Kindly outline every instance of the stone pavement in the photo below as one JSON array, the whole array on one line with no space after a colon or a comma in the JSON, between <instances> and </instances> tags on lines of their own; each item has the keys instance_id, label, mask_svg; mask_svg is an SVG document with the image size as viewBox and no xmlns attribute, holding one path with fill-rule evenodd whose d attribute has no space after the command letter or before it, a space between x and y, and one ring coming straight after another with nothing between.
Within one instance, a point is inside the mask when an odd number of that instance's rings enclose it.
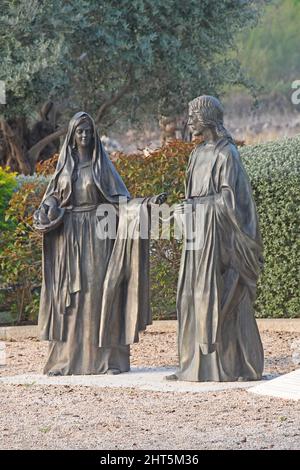
<instances>
[{"instance_id":1,"label":"stone pavement","mask_svg":"<svg viewBox=\"0 0 300 470\"><path fill-rule=\"evenodd\" d=\"M276 397L280 398L296 400L300 400L300 368L294 371L276 378L273 380L263 383L261 383L248 390L252 393L255 393L259 395L263 395Z\"/></svg>"},{"instance_id":2,"label":"stone pavement","mask_svg":"<svg viewBox=\"0 0 300 470\"><path fill-rule=\"evenodd\" d=\"M251 388L259 384L263 384L268 380L275 376L265 376L263 381L255 382L196 382L168 381L164 379L165 376L174 372L175 368L161 367L132 367L130 372L117 375L97 375L50 377L44 375L32 374L26 374L11 376L5 376L0 378L0 383L15 384L60 386L64 385L109 388L133 388L143 390L165 392L176 392L183 393L188 392L192 393L213 392L223 391L233 389L246 389Z\"/></svg>"}]
</instances>

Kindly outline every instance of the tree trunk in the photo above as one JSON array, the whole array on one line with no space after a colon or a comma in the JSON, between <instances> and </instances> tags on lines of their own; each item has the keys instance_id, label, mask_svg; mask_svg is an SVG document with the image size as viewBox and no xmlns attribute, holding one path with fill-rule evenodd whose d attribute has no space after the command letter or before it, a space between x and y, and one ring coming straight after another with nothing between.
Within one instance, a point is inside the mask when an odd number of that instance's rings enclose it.
<instances>
[{"instance_id":1,"label":"tree trunk","mask_svg":"<svg viewBox=\"0 0 300 470\"><path fill-rule=\"evenodd\" d=\"M33 173L34 172L35 166L38 160L38 158L43 149L50 143L55 140L64 135L67 131L67 126L66 126L59 129L53 133L47 136L34 145L28 152L28 161L30 162L30 166Z\"/></svg>"},{"instance_id":2,"label":"tree trunk","mask_svg":"<svg viewBox=\"0 0 300 470\"><path fill-rule=\"evenodd\" d=\"M26 148L27 128L26 121L22 118L12 121L8 122L4 120L0 120L0 130L5 144L6 152L7 152L5 165L9 166L13 171L17 171L26 175L30 174L31 170L29 163L26 157Z\"/></svg>"}]
</instances>

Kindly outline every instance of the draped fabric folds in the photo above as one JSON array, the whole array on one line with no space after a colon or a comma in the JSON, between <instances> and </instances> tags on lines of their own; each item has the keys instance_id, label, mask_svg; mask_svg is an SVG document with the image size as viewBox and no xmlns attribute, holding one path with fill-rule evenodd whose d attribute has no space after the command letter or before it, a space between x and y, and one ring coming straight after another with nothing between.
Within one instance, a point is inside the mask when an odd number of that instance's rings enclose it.
<instances>
[{"instance_id":1,"label":"draped fabric folds","mask_svg":"<svg viewBox=\"0 0 300 470\"><path fill-rule=\"evenodd\" d=\"M186 194L187 203L192 205L192 224L194 231L202 241L201 246L191 249L184 245L179 276L177 298L177 308L179 324L178 344L179 348L180 368L176 374L180 380L197 381L218 381L255 380L260 378L263 370L263 350L253 311L258 276L262 266L262 248L255 205L248 178L235 145L227 139L221 139L216 143L208 143L198 146L191 154L187 171ZM197 206L202 216L197 218Z\"/></svg>"}]
</instances>

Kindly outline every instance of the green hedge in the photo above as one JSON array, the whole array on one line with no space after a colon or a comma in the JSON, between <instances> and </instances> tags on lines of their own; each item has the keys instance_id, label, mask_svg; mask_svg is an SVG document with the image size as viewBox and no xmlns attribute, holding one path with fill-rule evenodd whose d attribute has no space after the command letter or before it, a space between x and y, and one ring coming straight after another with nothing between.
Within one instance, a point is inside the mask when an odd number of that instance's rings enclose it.
<instances>
[{"instance_id":1,"label":"green hedge","mask_svg":"<svg viewBox=\"0 0 300 470\"><path fill-rule=\"evenodd\" d=\"M15 181L15 187L4 216L0 220L0 225L6 224L5 231L2 227L0 234L0 321L5 321L7 314L17 323L26 320L35 321L37 317L41 279L41 236L32 229L32 214L38 205L47 186L47 177L32 177L16 176Z\"/></svg>"},{"instance_id":2,"label":"green hedge","mask_svg":"<svg viewBox=\"0 0 300 470\"><path fill-rule=\"evenodd\" d=\"M257 206L264 247L265 267L260 279L258 287L258 296L256 306L256 312L258 317L282 317L291 318L300 316L300 281L299 270L300 248L299 226L300 204L300 138L296 137L254 146L242 148L241 155L250 178Z\"/></svg>"},{"instance_id":3,"label":"green hedge","mask_svg":"<svg viewBox=\"0 0 300 470\"><path fill-rule=\"evenodd\" d=\"M241 148L241 155L250 178L258 210L264 246L265 267L259 282L256 310L257 317L300 317L299 276L299 238L300 174L299 169L300 137ZM30 227L33 208L37 206L47 182L46 178L40 177L36 179L19 179L20 190L15 193L6 212L16 225L13 242L11 235L7 238L7 245L0 245L0 283L7 285L13 282L21 286L26 272L26 289L36 288L40 274L41 255L40 240ZM146 159L136 155L120 157L116 164L117 168L133 196L144 196L157 194L165 190L169 195L169 203L173 204L184 195L184 183L186 163L193 146L182 142L176 142L157 151L150 157ZM175 240L167 241L151 241L151 263L152 307L155 318L174 318L176 307L176 287L180 258L181 245ZM23 308L24 312L23 318L33 318L37 315L38 301L36 294L31 294L28 305L20 306L20 301L16 301L12 309ZM19 289L19 297L23 298L22 289ZM0 312L2 309L0 297Z\"/></svg>"},{"instance_id":4,"label":"green hedge","mask_svg":"<svg viewBox=\"0 0 300 470\"><path fill-rule=\"evenodd\" d=\"M9 221L5 220L5 212L8 206L10 200L12 196L13 192L17 185L16 180L16 175L10 172L8 168L2 168L0 165L0 237L2 232L9 229L11 225Z\"/></svg>"}]
</instances>

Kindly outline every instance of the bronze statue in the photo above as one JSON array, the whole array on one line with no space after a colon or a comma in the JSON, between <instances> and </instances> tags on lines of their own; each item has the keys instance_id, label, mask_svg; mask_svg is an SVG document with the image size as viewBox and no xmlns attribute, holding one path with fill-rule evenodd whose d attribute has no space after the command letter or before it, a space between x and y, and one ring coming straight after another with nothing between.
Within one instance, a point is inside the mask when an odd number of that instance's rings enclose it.
<instances>
[{"instance_id":1,"label":"bronze statue","mask_svg":"<svg viewBox=\"0 0 300 470\"><path fill-rule=\"evenodd\" d=\"M211 96L200 96L189 103L189 125L194 137L200 136L204 137L204 142L196 147L190 155L187 171L186 190L186 200L176 208L175 215L186 213L188 208L192 214L192 223L201 235L202 243L193 249L187 249L187 239L183 248L177 292L179 371L165 378L172 380L201 381L223 381L256 380L261 379L263 368L263 349L253 310L258 276L262 266L262 247L255 204L253 198L249 181L236 146L231 136L223 125L223 109L219 100ZM197 220L197 206L202 212L201 220Z\"/></svg>"},{"instance_id":2,"label":"bronze statue","mask_svg":"<svg viewBox=\"0 0 300 470\"><path fill-rule=\"evenodd\" d=\"M149 239L140 237L130 239L124 236L128 220L137 226L142 214L147 215L149 204L165 202L165 194L148 198L132 199L120 176L106 154L97 133L94 122L88 114L79 112L71 119L66 137L60 153L57 165L39 208L34 215L36 229L43 233L43 280L40 305L39 322L41 338L50 342L49 353L44 372L49 375L88 374L116 374L128 371L130 367L129 352L130 344L139 340L139 332L152 322L149 299ZM98 209L106 206L116 208L118 225L115 237L99 237L97 230L99 219ZM120 198L128 204L130 216L120 210Z\"/></svg>"}]
</instances>

